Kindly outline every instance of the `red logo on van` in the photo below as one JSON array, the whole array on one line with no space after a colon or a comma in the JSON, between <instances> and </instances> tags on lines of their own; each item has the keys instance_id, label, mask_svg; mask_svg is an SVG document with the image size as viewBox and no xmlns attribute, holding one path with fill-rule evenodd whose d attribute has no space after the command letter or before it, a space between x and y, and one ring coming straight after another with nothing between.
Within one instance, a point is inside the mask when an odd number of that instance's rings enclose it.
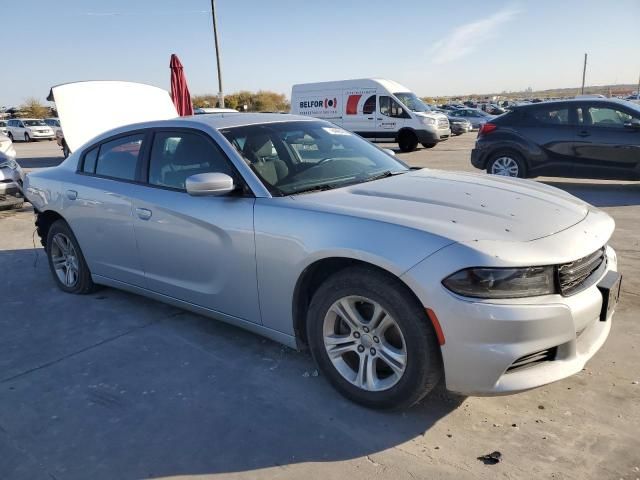
<instances>
[{"instance_id":1,"label":"red logo on van","mask_svg":"<svg viewBox=\"0 0 640 480\"><path fill-rule=\"evenodd\" d=\"M330 108L337 108L337 100L336 98L330 99L325 98L324 101L324 107L325 109Z\"/></svg>"},{"instance_id":2,"label":"red logo on van","mask_svg":"<svg viewBox=\"0 0 640 480\"><path fill-rule=\"evenodd\" d=\"M357 108L359 101L362 96L361 94L355 94L353 95L349 95L348 100L347 98L346 114L349 115L357 115Z\"/></svg>"}]
</instances>

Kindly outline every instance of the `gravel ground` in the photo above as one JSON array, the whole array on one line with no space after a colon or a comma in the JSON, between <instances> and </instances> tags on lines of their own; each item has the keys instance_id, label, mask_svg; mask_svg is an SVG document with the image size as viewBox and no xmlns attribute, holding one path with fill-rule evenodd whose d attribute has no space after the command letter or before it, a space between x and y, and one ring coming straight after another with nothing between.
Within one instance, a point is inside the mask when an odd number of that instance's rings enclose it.
<instances>
[{"instance_id":1,"label":"gravel ground","mask_svg":"<svg viewBox=\"0 0 640 480\"><path fill-rule=\"evenodd\" d=\"M539 179L564 189L601 207L614 217L618 226L611 243L617 251L624 277L622 298L608 342L582 372L566 380L522 394L489 398L461 398L438 392L419 405L404 412L384 413L365 410L341 398L316 371L308 354L289 349L246 332L149 300L107 288L87 296L67 296L55 288L42 249L33 242L33 217L30 208L0 213L0 284L3 294L0 310L0 478L29 480L169 478L324 479L494 479L498 478L599 479L640 479L640 246L640 183ZM398 156L412 165L471 171L468 154L476 134L467 134L432 148ZM55 165L62 159L54 142L16 144L20 163L29 170ZM496 450L503 454L498 465L485 465L476 458Z\"/></svg>"}]
</instances>

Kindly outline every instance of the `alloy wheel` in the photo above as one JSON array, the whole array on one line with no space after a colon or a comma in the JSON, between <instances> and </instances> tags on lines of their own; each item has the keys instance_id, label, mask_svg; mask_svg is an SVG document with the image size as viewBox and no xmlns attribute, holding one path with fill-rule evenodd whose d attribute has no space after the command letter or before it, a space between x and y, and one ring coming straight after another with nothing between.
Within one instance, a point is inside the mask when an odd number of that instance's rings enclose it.
<instances>
[{"instance_id":1,"label":"alloy wheel","mask_svg":"<svg viewBox=\"0 0 640 480\"><path fill-rule=\"evenodd\" d=\"M61 283L65 286L70 288L75 286L78 281L79 275L79 260L75 249L72 243L68 237L62 233L58 233L53 236L53 241L51 247L51 259L56 274Z\"/></svg>"},{"instance_id":2,"label":"alloy wheel","mask_svg":"<svg viewBox=\"0 0 640 480\"><path fill-rule=\"evenodd\" d=\"M519 173L519 166L515 159L511 157L505 156L501 156L494 161L491 166L491 174L505 176L513 177L517 177Z\"/></svg>"},{"instance_id":3,"label":"alloy wheel","mask_svg":"<svg viewBox=\"0 0 640 480\"><path fill-rule=\"evenodd\" d=\"M323 326L323 335L324 345L329 358L335 368L345 380L366 391L382 391L393 387L403 376L407 363L407 352L405 340L398 324L388 312L378 303L365 297L349 296L340 299L333 304L325 316Z\"/></svg>"}]
</instances>

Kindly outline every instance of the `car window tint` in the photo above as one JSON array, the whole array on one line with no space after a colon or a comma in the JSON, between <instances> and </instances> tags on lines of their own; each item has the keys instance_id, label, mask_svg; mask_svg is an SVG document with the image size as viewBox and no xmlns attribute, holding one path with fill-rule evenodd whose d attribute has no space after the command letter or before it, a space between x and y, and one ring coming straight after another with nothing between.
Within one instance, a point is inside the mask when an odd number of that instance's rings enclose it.
<instances>
[{"instance_id":1,"label":"car window tint","mask_svg":"<svg viewBox=\"0 0 640 480\"><path fill-rule=\"evenodd\" d=\"M371 95L365 102L363 106L363 114L372 114L375 112L376 108L376 95Z\"/></svg>"},{"instance_id":2,"label":"car window tint","mask_svg":"<svg viewBox=\"0 0 640 480\"><path fill-rule=\"evenodd\" d=\"M95 173L99 175L125 180L135 180L135 173L144 135L143 133L129 136L122 137L112 141L104 143L100 147Z\"/></svg>"},{"instance_id":3,"label":"car window tint","mask_svg":"<svg viewBox=\"0 0 640 480\"><path fill-rule=\"evenodd\" d=\"M533 119L538 123L548 125L569 125L569 107L554 107L552 108L545 108L535 109L531 114Z\"/></svg>"},{"instance_id":4,"label":"car window tint","mask_svg":"<svg viewBox=\"0 0 640 480\"><path fill-rule=\"evenodd\" d=\"M96 162L98 155L98 147L96 147L91 150L85 154L84 158L82 171L86 173L95 173Z\"/></svg>"},{"instance_id":5,"label":"car window tint","mask_svg":"<svg viewBox=\"0 0 640 480\"><path fill-rule=\"evenodd\" d=\"M232 175L232 170L222 152L203 136L198 134L186 132L159 132L155 134L150 157L148 182L153 185L184 190L187 178L195 174L217 172Z\"/></svg>"},{"instance_id":6,"label":"car window tint","mask_svg":"<svg viewBox=\"0 0 640 480\"><path fill-rule=\"evenodd\" d=\"M624 124L630 122L633 116L619 110L607 107L589 107L587 111L583 113L583 123L588 124L592 124L593 126L613 128L624 128Z\"/></svg>"}]
</instances>

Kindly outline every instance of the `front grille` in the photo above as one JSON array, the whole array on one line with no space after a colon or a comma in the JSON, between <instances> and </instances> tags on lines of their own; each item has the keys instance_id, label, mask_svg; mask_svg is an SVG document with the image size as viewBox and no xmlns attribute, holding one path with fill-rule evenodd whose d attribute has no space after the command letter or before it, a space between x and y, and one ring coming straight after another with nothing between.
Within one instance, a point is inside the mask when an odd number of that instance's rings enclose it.
<instances>
[{"instance_id":1,"label":"front grille","mask_svg":"<svg viewBox=\"0 0 640 480\"><path fill-rule=\"evenodd\" d=\"M449 121L446 119L441 118L439 119L438 120L437 127L440 129L444 129L449 128Z\"/></svg>"},{"instance_id":2,"label":"front grille","mask_svg":"<svg viewBox=\"0 0 640 480\"><path fill-rule=\"evenodd\" d=\"M557 351L557 347L552 347L552 348L544 350L529 354L519 358L511 364L511 366L507 369L507 373L538 365L543 362L552 361L556 358Z\"/></svg>"},{"instance_id":3,"label":"front grille","mask_svg":"<svg viewBox=\"0 0 640 480\"><path fill-rule=\"evenodd\" d=\"M602 248L587 256L570 263L563 264L558 266L558 278L561 294L566 296L577 293L589 287L597 277L596 273L599 273L606 268L606 262L605 247Z\"/></svg>"}]
</instances>

